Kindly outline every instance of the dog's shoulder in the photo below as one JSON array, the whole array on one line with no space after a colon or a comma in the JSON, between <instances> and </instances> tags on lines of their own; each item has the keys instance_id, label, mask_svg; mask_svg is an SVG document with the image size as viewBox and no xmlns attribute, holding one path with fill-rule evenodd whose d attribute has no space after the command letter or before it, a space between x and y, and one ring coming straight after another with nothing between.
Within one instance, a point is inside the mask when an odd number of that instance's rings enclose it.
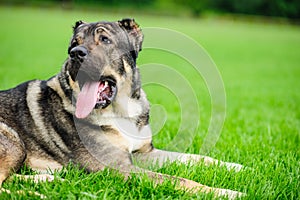
<instances>
[{"instance_id":1,"label":"dog's shoulder","mask_svg":"<svg viewBox=\"0 0 300 200\"><path fill-rule=\"evenodd\" d=\"M0 103L1 101L0 108L0 115L3 117L8 117L8 116L13 114L16 113L20 106L26 102L27 91L29 86L32 82L35 82L35 80L31 80L18 85L16 87L9 89L0 91Z\"/></svg>"}]
</instances>

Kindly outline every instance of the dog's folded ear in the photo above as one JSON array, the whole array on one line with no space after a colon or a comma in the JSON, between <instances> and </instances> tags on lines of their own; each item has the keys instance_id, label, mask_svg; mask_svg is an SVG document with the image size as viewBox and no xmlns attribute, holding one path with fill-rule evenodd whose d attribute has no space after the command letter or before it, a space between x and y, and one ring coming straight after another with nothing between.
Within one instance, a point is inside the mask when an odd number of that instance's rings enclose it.
<instances>
[{"instance_id":1,"label":"dog's folded ear","mask_svg":"<svg viewBox=\"0 0 300 200\"><path fill-rule=\"evenodd\" d=\"M137 57L139 51L143 50L142 49L143 35L141 30L139 26L135 21L134 19L133 19L126 18L119 21L118 22L120 27L123 27L128 33L130 41L134 44L135 57Z\"/></svg>"},{"instance_id":2,"label":"dog's folded ear","mask_svg":"<svg viewBox=\"0 0 300 200\"><path fill-rule=\"evenodd\" d=\"M73 33L75 33L75 30L81 25L86 23L81 20L80 20L78 21L77 21L73 27Z\"/></svg>"}]
</instances>

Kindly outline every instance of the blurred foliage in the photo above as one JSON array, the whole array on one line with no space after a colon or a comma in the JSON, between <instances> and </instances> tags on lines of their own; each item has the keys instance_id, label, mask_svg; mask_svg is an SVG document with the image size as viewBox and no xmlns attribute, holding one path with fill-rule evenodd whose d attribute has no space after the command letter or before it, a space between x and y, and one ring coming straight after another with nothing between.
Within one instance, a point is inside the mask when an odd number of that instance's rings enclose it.
<instances>
[{"instance_id":1,"label":"blurred foliage","mask_svg":"<svg viewBox=\"0 0 300 200\"><path fill-rule=\"evenodd\" d=\"M192 11L193 15L197 16L201 15L203 11L210 10L219 11L224 12L246 14L267 16L274 16L290 18L299 19L300 17L300 0L272 0L274 1L266 0L250 0L252 1L244 0L175 0L175 2L187 7Z\"/></svg>"},{"instance_id":2,"label":"blurred foliage","mask_svg":"<svg viewBox=\"0 0 300 200\"><path fill-rule=\"evenodd\" d=\"M196 17L201 15L202 13L208 9L212 9L212 8L211 4L209 0L174 0L174 2L175 2L182 5L183 6L188 7L192 13L192 15ZM171 1L173 0L169 0Z\"/></svg>"},{"instance_id":3,"label":"blurred foliage","mask_svg":"<svg viewBox=\"0 0 300 200\"><path fill-rule=\"evenodd\" d=\"M189 10L193 16L199 16L207 11L231 13L246 14L255 15L270 16L283 17L291 19L300 19L300 0L253 0L249 1L245 0L0 0L0 3L9 4L31 4L35 5L39 4L43 5L51 3L68 5L69 7L75 5L85 5L93 7L114 7L135 8L142 9L153 10L153 14L159 12L162 14L166 14L170 13L170 10L175 10L177 14Z\"/></svg>"},{"instance_id":4,"label":"blurred foliage","mask_svg":"<svg viewBox=\"0 0 300 200\"><path fill-rule=\"evenodd\" d=\"M289 18L300 18L300 1L298 0L271 0L273 1L267 0L253 0L249 1L245 0L210 0L211 4L210 7L221 11L237 13L257 15L272 16L277 16Z\"/></svg>"},{"instance_id":5,"label":"blurred foliage","mask_svg":"<svg viewBox=\"0 0 300 200\"><path fill-rule=\"evenodd\" d=\"M152 0L52 0L55 1L65 1L77 3L82 4L88 3L91 4L98 4L108 6L124 6L128 5L141 6L146 6L155 1Z\"/></svg>"}]
</instances>

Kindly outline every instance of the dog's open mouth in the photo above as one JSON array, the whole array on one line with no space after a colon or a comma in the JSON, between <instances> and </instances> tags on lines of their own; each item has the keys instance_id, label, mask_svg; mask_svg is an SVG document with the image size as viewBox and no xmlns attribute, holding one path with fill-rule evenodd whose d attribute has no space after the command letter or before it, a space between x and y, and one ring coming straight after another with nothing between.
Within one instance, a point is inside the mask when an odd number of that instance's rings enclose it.
<instances>
[{"instance_id":1,"label":"dog's open mouth","mask_svg":"<svg viewBox=\"0 0 300 200\"><path fill-rule=\"evenodd\" d=\"M77 99L75 116L78 118L85 118L91 113L94 108L101 108L103 109L110 105L114 98L116 94L116 84L114 80L110 79L103 79L100 81L91 81L85 82L83 86L82 87Z\"/></svg>"},{"instance_id":2,"label":"dog's open mouth","mask_svg":"<svg viewBox=\"0 0 300 200\"><path fill-rule=\"evenodd\" d=\"M113 99L115 92L116 88L114 83L107 81L102 81L101 83L100 81L99 89L97 93L97 100L96 107L100 107L104 108L108 106L111 102Z\"/></svg>"}]
</instances>

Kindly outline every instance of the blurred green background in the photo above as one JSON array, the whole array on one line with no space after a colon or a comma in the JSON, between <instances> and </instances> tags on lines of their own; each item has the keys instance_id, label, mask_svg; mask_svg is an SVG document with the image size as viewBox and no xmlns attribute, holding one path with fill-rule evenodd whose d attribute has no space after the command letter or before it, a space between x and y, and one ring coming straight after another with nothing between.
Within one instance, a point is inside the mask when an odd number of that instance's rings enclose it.
<instances>
[{"instance_id":1,"label":"blurred green background","mask_svg":"<svg viewBox=\"0 0 300 200\"><path fill-rule=\"evenodd\" d=\"M131 9L135 11L141 12L156 13L174 15L191 15L195 17L200 16L208 12L227 13L234 13L256 15L282 17L292 19L300 19L300 0L276 0L272 1L268 0L254 0L250 1L242 0L109 0L48 0L0 0L0 3L14 5L46 5L48 6L58 4L66 8L72 8L80 6L91 7L95 9L101 9L105 8L116 9Z\"/></svg>"}]
</instances>

